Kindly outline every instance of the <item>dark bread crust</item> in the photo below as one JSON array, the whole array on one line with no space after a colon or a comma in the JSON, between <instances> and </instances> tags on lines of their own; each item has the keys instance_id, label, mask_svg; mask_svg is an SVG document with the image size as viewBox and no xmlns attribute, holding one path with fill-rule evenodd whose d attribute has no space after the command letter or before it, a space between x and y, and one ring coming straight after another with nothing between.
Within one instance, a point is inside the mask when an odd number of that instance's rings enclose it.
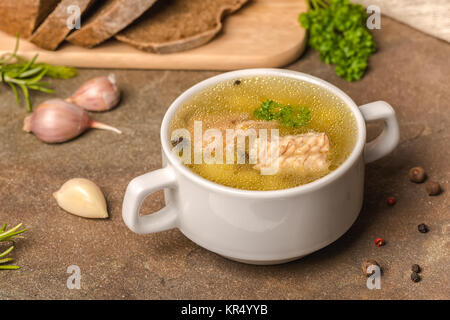
<instances>
[{"instance_id":1,"label":"dark bread crust","mask_svg":"<svg viewBox=\"0 0 450 320\"><path fill-rule=\"evenodd\" d=\"M81 16L96 0L62 0L58 5L33 34L30 39L31 42L42 48L49 50L56 50L60 43L62 43L71 30L66 26L70 13L67 12L67 8L72 5L77 5L80 9Z\"/></svg>"},{"instance_id":2,"label":"dark bread crust","mask_svg":"<svg viewBox=\"0 0 450 320\"><path fill-rule=\"evenodd\" d=\"M210 41L213 37L219 33L222 28L222 20L225 15L232 13L241 8L249 0L166 0L157 3L154 7L149 10L138 20L123 31L116 35L116 39L123 42L145 51L159 53L168 53L182 51L194 48L202 45Z\"/></svg>"},{"instance_id":3,"label":"dark bread crust","mask_svg":"<svg viewBox=\"0 0 450 320\"><path fill-rule=\"evenodd\" d=\"M12 35L19 33L22 38L28 38L36 28L48 15L56 6L60 0L0 0L0 30Z\"/></svg>"},{"instance_id":4,"label":"dark bread crust","mask_svg":"<svg viewBox=\"0 0 450 320\"><path fill-rule=\"evenodd\" d=\"M156 2L156 0L109 0L96 9L95 13L87 19L86 23L82 25L81 29L74 32L66 39L73 44L89 48L99 44L115 35L134 21Z\"/></svg>"}]
</instances>

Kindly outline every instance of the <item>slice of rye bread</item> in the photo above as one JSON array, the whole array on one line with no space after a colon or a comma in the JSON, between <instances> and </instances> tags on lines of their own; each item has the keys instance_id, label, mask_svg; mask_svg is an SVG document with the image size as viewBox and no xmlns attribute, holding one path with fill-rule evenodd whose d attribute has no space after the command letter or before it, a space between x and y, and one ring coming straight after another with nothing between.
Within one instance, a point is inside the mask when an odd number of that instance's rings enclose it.
<instances>
[{"instance_id":1,"label":"slice of rye bread","mask_svg":"<svg viewBox=\"0 0 450 320\"><path fill-rule=\"evenodd\" d=\"M67 41L77 45L90 48L101 43L110 38L130 24L140 16L156 2L156 0L109 0L109 1L102 3L88 19L81 29L74 32L67 37Z\"/></svg>"},{"instance_id":2,"label":"slice of rye bread","mask_svg":"<svg viewBox=\"0 0 450 320\"><path fill-rule=\"evenodd\" d=\"M49 50L56 50L60 43L63 42L66 37L72 30L67 26L67 21L72 17L73 13L67 11L70 6L78 6L80 15L82 16L96 0L62 0L55 9L44 21L32 35L30 41L42 48Z\"/></svg>"},{"instance_id":3,"label":"slice of rye bread","mask_svg":"<svg viewBox=\"0 0 450 320\"><path fill-rule=\"evenodd\" d=\"M222 28L222 20L224 16L238 10L249 0L161 0L138 20L116 36L117 39L145 51L160 53L168 53L181 51L191 49L203 45L212 39Z\"/></svg>"},{"instance_id":4,"label":"slice of rye bread","mask_svg":"<svg viewBox=\"0 0 450 320\"><path fill-rule=\"evenodd\" d=\"M12 35L19 33L22 38L28 38L36 28L48 15L56 6L60 0L0 0L0 30Z\"/></svg>"}]
</instances>

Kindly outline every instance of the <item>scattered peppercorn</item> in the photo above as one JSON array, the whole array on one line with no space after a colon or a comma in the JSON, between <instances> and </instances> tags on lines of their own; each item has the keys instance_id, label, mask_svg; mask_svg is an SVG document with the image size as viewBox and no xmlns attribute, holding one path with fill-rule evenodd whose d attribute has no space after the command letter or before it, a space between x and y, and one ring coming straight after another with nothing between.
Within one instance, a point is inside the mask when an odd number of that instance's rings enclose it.
<instances>
[{"instance_id":1,"label":"scattered peppercorn","mask_svg":"<svg viewBox=\"0 0 450 320\"><path fill-rule=\"evenodd\" d=\"M361 267L363 275L367 276L368 277L375 273L375 271L369 272L368 273L368 268L372 265L374 265L380 267L376 260L369 259L368 260L364 260L361 265Z\"/></svg>"},{"instance_id":2,"label":"scattered peppercorn","mask_svg":"<svg viewBox=\"0 0 450 320\"><path fill-rule=\"evenodd\" d=\"M426 190L428 194L428 195L432 196L434 195L438 195L441 191L441 189L439 183L434 181L430 181L426 183Z\"/></svg>"},{"instance_id":3,"label":"scattered peppercorn","mask_svg":"<svg viewBox=\"0 0 450 320\"><path fill-rule=\"evenodd\" d=\"M241 84L241 80L236 80L234 83L234 85L240 85Z\"/></svg>"},{"instance_id":4,"label":"scattered peppercorn","mask_svg":"<svg viewBox=\"0 0 450 320\"><path fill-rule=\"evenodd\" d=\"M411 268L411 270L415 273L420 273L421 271L421 269L419 265L417 264L413 264Z\"/></svg>"},{"instance_id":5,"label":"scattered peppercorn","mask_svg":"<svg viewBox=\"0 0 450 320\"><path fill-rule=\"evenodd\" d=\"M425 170L421 167L414 167L412 168L411 168L408 174L409 178L412 182L418 183L422 183L425 180L426 176Z\"/></svg>"},{"instance_id":6,"label":"scattered peppercorn","mask_svg":"<svg viewBox=\"0 0 450 320\"><path fill-rule=\"evenodd\" d=\"M376 240L375 238L375 245L379 247L383 246L385 245L385 241L381 238L377 238Z\"/></svg>"},{"instance_id":7,"label":"scattered peppercorn","mask_svg":"<svg viewBox=\"0 0 450 320\"><path fill-rule=\"evenodd\" d=\"M417 283L418 282L422 279L421 278L418 273L414 272L412 272L411 275L411 279L412 281Z\"/></svg>"},{"instance_id":8,"label":"scattered peppercorn","mask_svg":"<svg viewBox=\"0 0 450 320\"><path fill-rule=\"evenodd\" d=\"M388 205L392 206L395 205L396 201L396 198L391 196L392 197L388 197L387 200Z\"/></svg>"},{"instance_id":9,"label":"scattered peppercorn","mask_svg":"<svg viewBox=\"0 0 450 320\"><path fill-rule=\"evenodd\" d=\"M421 224L419 224L418 227L418 231L422 233L427 233L429 230L428 226L423 223Z\"/></svg>"}]
</instances>

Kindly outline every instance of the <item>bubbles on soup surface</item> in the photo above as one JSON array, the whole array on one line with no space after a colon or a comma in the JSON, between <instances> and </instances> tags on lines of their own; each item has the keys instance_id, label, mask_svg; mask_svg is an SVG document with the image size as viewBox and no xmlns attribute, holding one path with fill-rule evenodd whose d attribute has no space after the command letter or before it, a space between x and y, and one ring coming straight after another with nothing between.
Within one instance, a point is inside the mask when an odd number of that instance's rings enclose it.
<instances>
[{"instance_id":1,"label":"bubbles on soup surface","mask_svg":"<svg viewBox=\"0 0 450 320\"><path fill-rule=\"evenodd\" d=\"M289 135L294 136L312 132L319 133L326 133L330 143L330 148L328 153L329 167L327 171L300 173L291 172L272 175L261 175L260 171L256 170L253 164L186 164L192 171L209 180L230 187L248 190L275 190L296 187L316 180L326 175L337 168L345 161L352 151L356 141L357 131L356 121L349 107L339 98L327 90L310 83L294 79L270 76L258 76L231 80L212 86L195 95L182 106L176 113L171 123L171 132L176 129L184 128L188 130L194 140L194 121L202 121L202 131L213 128L221 130L228 125L231 130L237 123L250 120L255 120L253 113L265 100L272 100L283 105L306 107L310 110L311 118L307 125L298 128L288 127L278 123L280 137ZM268 122L267 129L274 126Z\"/></svg>"}]
</instances>

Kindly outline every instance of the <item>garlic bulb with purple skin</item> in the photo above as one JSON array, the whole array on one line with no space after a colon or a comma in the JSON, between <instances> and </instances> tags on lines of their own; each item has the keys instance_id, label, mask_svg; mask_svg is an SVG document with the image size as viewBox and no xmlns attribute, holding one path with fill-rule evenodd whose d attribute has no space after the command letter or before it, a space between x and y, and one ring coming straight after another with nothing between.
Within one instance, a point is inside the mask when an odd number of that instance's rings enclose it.
<instances>
[{"instance_id":1,"label":"garlic bulb with purple skin","mask_svg":"<svg viewBox=\"0 0 450 320\"><path fill-rule=\"evenodd\" d=\"M67 101L73 103L86 110L93 111L105 111L114 108L118 103L120 99L120 91L116 83L114 74L111 74L107 77L103 76L94 78L83 84L72 96L67 99Z\"/></svg>"},{"instance_id":2,"label":"garlic bulb with purple skin","mask_svg":"<svg viewBox=\"0 0 450 320\"><path fill-rule=\"evenodd\" d=\"M31 132L35 135L42 141L48 143L61 143L73 139L90 128L95 128L113 131L120 134L122 132L115 128L90 119L86 112L75 105L61 99L54 99L43 102L29 117L25 117L23 131Z\"/></svg>"}]
</instances>

